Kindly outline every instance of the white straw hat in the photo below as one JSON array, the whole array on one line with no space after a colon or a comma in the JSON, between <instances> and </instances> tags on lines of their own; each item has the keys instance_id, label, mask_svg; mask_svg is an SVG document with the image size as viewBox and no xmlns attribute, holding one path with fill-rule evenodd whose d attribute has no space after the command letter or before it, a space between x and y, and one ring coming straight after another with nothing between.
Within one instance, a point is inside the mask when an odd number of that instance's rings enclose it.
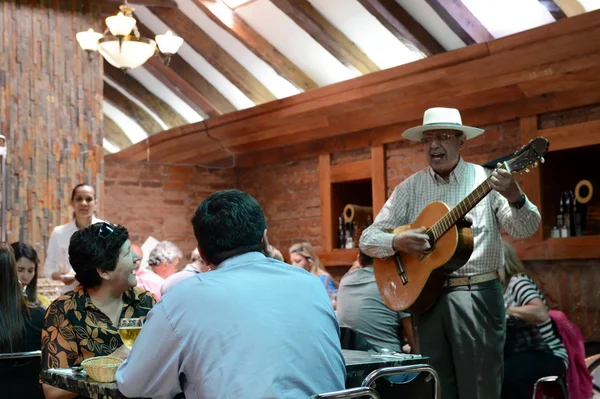
<instances>
[{"instance_id":1,"label":"white straw hat","mask_svg":"<svg viewBox=\"0 0 600 399\"><path fill-rule=\"evenodd\" d=\"M402 135L406 139L414 141L420 141L424 132L432 130L444 129L448 129L460 131L464 133L467 139L473 138L483 133L483 129L462 125L462 121L460 113L457 109L451 108L436 107L425 110L422 126L416 126L405 131Z\"/></svg>"}]
</instances>

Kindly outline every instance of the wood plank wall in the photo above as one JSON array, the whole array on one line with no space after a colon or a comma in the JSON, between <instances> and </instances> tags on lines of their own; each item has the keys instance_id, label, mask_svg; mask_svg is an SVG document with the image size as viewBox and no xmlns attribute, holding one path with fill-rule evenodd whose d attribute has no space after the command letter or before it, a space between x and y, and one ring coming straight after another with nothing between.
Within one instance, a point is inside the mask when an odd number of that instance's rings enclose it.
<instances>
[{"instance_id":1,"label":"wood plank wall","mask_svg":"<svg viewBox=\"0 0 600 399\"><path fill-rule=\"evenodd\" d=\"M34 246L43 260L48 239L53 227L70 220L72 211L69 207L71 188L82 181L96 186L102 215L103 192L102 103L103 94L102 67L98 57L91 59L80 49L75 37L76 32L93 27L97 30L98 15L92 2L80 0L45 0L39 1L14 0L0 2L0 132L8 139L7 176L8 183L6 200L8 241L24 240Z\"/></svg>"}]
</instances>

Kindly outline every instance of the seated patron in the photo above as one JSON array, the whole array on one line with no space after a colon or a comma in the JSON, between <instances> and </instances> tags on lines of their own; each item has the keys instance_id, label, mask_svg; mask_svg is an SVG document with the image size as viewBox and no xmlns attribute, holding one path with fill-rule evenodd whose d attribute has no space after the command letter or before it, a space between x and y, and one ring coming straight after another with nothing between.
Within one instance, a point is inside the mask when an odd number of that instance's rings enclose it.
<instances>
[{"instance_id":1,"label":"seated patron","mask_svg":"<svg viewBox=\"0 0 600 399\"><path fill-rule=\"evenodd\" d=\"M50 305L50 300L43 295L37 293L38 273L39 259L36 251L29 244L22 242L16 242L11 244L15 258L18 276L20 282L24 288L24 294L28 302L36 306L40 306L45 309Z\"/></svg>"},{"instance_id":2,"label":"seated patron","mask_svg":"<svg viewBox=\"0 0 600 399\"><path fill-rule=\"evenodd\" d=\"M330 297L337 295L337 285L331 276L322 264L314 248L311 244L306 242L302 243L298 243L291 246L289 250L291 264L302 268L306 270L319 278L325 287Z\"/></svg>"},{"instance_id":3,"label":"seated patron","mask_svg":"<svg viewBox=\"0 0 600 399\"><path fill-rule=\"evenodd\" d=\"M137 287L143 290L149 291L154 297L156 301L160 300L162 295L161 290L162 286L164 283L164 279L155 273L150 267L146 267L142 265L143 251L139 245L135 244L131 244L131 250L135 252L138 256L138 260L136 262L135 274L137 282Z\"/></svg>"},{"instance_id":4,"label":"seated patron","mask_svg":"<svg viewBox=\"0 0 600 399\"><path fill-rule=\"evenodd\" d=\"M404 336L412 349L416 349L413 337L411 319L408 313L393 311L386 306L379 292L375 278L372 258L360 252L353 270L345 275L341 280L337 300L337 314L340 326L349 328L358 333L377 351L384 349L391 351L402 352Z\"/></svg>"},{"instance_id":5,"label":"seated patron","mask_svg":"<svg viewBox=\"0 0 600 399\"><path fill-rule=\"evenodd\" d=\"M179 270L177 268L179 261L184 257L181 251L174 243L167 241L161 241L153 248L149 255L148 264L157 275L164 279L165 279Z\"/></svg>"},{"instance_id":6,"label":"seated patron","mask_svg":"<svg viewBox=\"0 0 600 399\"><path fill-rule=\"evenodd\" d=\"M225 190L211 194L196 209L192 223L201 257L212 270L207 273L200 273L181 282L158 303L151 312L129 356L116 372L118 388L127 397L171 398L183 392L187 398L305 398L318 393L344 389L345 367L341 350L338 323L326 293L319 279L303 270L265 256L268 251L266 220L259 203L248 194L237 190Z\"/></svg>"},{"instance_id":7,"label":"seated patron","mask_svg":"<svg viewBox=\"0 0 600 399\"><path fill-rule=\"evenodd\" d=\"M151 294L134 287L137 283L134 271L139 256L131 250L127 231L124 227L103 222L95 224L74 233L70 240L69 251L70 261L79 284L74 290L63 295L53 302L48 309L42 336L42 369L57 368L68 368L78 365L85 359L97 356L104 356L126 350L118 332L120 318L144 318L155 303ZM56 398L74 398L75 394L44 384L43 388L47 399Z\"/></svg>"},{"instance_id":8,"label":"seated patron","mask_svg":"<svg viewBox=\"0 0 600 399\"><path fill-rule=\"evenodd\" d=\"M502 394L502 399L519 399L531 398L534 384L540 378L544 376L561 376L565 374L568 363L568 354L557 334L554 326L549 316L545 297L534 282L527 274L522 263L518 257L514 248L508 242L503 242L504 266L499 270L504 289L504 300L506 308L507 326Z\"/></svg>"},{"instance_id":9,"label":"seated patron","mask_svg":"<svg viewBox=\"0 0 600 399\"><path fill-rule=\"evenodd\" d=\"M191 262L184 267L181 271L175 273L167 278L164 282L161 288L161 294L165 295L164 294L180 282L199 273L210 271L210 268L206 265L202 259L198 250L194 249L191 256Z\"/></svg>"}]
</instances>

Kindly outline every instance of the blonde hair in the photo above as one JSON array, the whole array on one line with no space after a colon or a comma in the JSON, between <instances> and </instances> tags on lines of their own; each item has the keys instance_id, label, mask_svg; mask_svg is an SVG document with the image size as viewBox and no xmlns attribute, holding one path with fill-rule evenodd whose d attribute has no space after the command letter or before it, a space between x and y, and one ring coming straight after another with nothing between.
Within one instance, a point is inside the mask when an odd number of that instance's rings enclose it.
<instances>
[{"instance_id":1,"label":"blonde hair","mask_svg":"<svg viewBox=\"0 0 600 399\"><path fill-rule=\"evenodd\" d=\"M506 274L505 281L505 286L513 276L520 274L528 275L522 262L518 256L515 249L511 244L506 241L502 240L503 247L503 251L504 263L503 268Z\"/></svg>"},{"instance_id":2,"label":"blonde hair","mask_svg":"<svg viewBox=\"0 0 600 399\"><path fill-rule=\"evenodd\" d=\"M311 244L307 242L297 243L292 245L289 250L289 254L298 253L306 259L310 266L309 272L317 276L325 275L333 280L330 274L326 270L322 264L314 248Z\"/></svg>"}]
</instances>

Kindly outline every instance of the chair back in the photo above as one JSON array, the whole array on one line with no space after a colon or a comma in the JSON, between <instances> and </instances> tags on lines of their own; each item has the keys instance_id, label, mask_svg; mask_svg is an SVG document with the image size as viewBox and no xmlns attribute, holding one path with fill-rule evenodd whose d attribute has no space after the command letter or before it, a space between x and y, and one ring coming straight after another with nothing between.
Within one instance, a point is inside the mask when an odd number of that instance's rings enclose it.
<instances>
[{"instance_id":1,"label":"chair back","mask_svg":"<svg viewBox=\"0 0 600 399\"><path fill-rule=\"evenodd\" d=\"M352 388L334 392L324 393L312 396L310 399L336 399L357 398L361 397L366 396L373 399L381 399L380 396L375 389L368 387L359 387L357 388Z\"/></svg>"},{"instance_id":2,"label":"chair back","mask_svg":"<svg viewBox=\"0 0 600 399\"><path fill-rule=\"evenodd\" d=\"M358 332L348 327L340 327L340 337L341 345L342 349L352 350L367 351L375 348L369 344L364 336Z\"/></svg>"},{"instance_id":3,"label":"chair back","mask_svg":"<svg viewBox=\"0 0 600 399\"><path fill-rule=\"evenodd\" d=\"M414 365L386 367L375 370L368 375L363 381L361 385L364 387L373 387L377 379L384 377L406 374L420 373L421 372L427 373L434 379L434 399L439 399L440 397L441 388L439 378L437 373L431 366L423 364L417 364Z\"/></svg>"},{"instance_id":4,"label":"chair back","mask_svg":"<svg viewBox=\"0 0 600 399\"><path fill-rule=\"evenodd\" d=\"M564 378L556 376L547 376L539 378L534 385L533 395L533 399L541 399L545 398L552 399L568 399L568 396Z\"/></svg>"},{"instance_id":5,"label":"chair back","mask_svg":"<svg viewBox=\"0 0 600 399\"><path fill-rule=\"evenodd\" d=\"M41 350L29 352L5 353L0 354L0 390L2 397L13 398L20 398L43 399L44 395L39 380L41 357Z\"/></svg>"}]
</instances>

